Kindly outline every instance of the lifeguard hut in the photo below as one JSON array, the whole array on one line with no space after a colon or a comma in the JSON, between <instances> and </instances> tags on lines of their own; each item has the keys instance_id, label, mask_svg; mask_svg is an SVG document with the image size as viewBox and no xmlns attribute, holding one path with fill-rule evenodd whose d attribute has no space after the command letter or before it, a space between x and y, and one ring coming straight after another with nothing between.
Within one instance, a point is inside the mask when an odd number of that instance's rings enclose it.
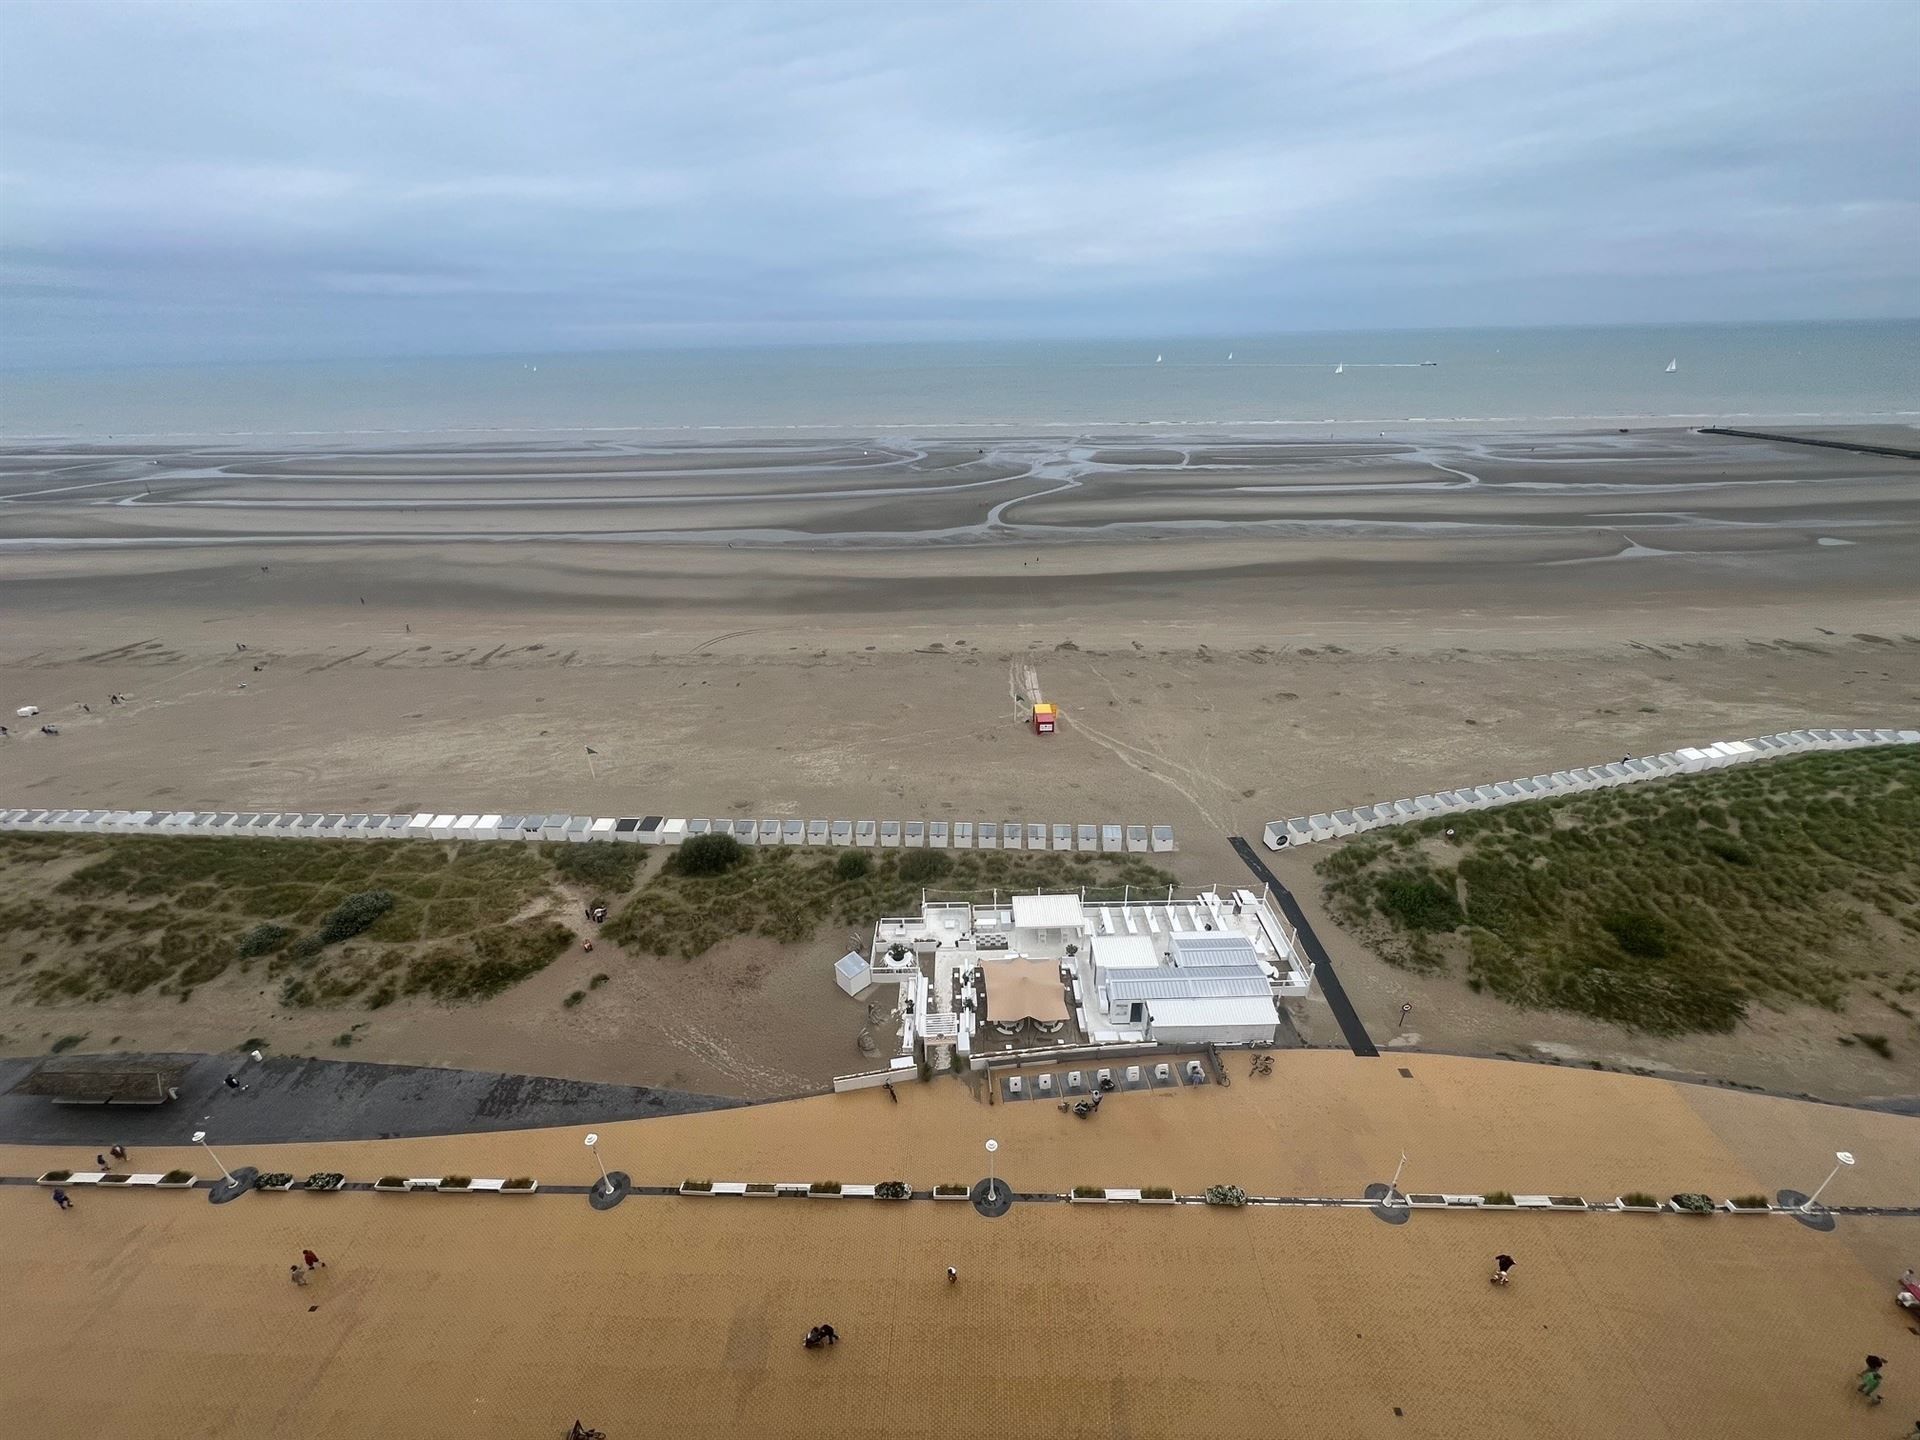
<instances>
[{"instance_id":1,"label":"lifeguard hut","mask_svg":"<svg viewBox=\"0 0 1920 1440\"><path fill-rule=\"evenodd\" d=\"M1036 702L1033 707L1031 720L1034 732L1041 735L1046 735L1055 733L1059 716L1058 708L1050 702Z\"/></svg>"}]
</instances>

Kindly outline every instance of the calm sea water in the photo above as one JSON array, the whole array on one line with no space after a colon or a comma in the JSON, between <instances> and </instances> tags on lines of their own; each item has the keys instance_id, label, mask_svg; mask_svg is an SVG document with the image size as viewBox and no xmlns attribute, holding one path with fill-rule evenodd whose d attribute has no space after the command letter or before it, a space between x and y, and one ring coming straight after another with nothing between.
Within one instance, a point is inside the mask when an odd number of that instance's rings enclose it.
<instances>
[{"instance_id":1,"label":"calm sea water","mask_svg":"<svg viewBox=\"0 0 1920 1440\"><path fill-rule=\"evenodd\" d=\"M887 432L1218 429L1286 434L1285 428L1391 426L1575 427L1610 422L1693 424L1742 420L1874 420L1913 424L1920 416L1920 320L1865 323L1329 333L1209 340L928 344L111 369L44 373L0 372L0 438L290 440L538 437L563 432L696 438L857 435Z\"/></svg>"}]
</instances>

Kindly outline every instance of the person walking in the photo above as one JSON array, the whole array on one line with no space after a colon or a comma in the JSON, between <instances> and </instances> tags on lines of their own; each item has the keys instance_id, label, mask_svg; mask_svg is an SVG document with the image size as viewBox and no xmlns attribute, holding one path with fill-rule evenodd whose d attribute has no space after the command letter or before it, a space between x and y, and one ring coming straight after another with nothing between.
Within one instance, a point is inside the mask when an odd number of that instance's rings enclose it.
<instances>
[{"instance_id":1,"label":"person walking","mask_svg":"<svg viewBox=\"0 0 1920 1440\"><path fill-rule=\"evenodd\" d=\"M109 1148L108 1155L118 1161L125 1161L128 1157L128 1151L122 1146L117 1144Z\"/></svg>"},{"instance_id":2,"label":"person walking","mask_svg":"<svg viewBox=\"0 0 1920 1440\"><path fill-rule=\"evenodd\" d=\"M302 1250L302 1259L308 1271L317 1268L326 1268L326 1262L320 1259L311 1248Z\"/></svg>"},{"instance_id":3,"label":"person walking","mask_svg":"<svg viewBox=\"0 0 1920 1440\"><path fill-rule=\"evenodd\" d=\"M96 1162L101 1172L108 1172L111 1167L109 1162L105 1154L96 1154Z\"/></svg>"},{"instance_id":4,"label":"person walking","mask_svg":"<svg viewBox=\"0 0 1920 1440\"><path fill-rule=\"evenodd\" d=\"M1496 1258L1496 1270L1490 1278L1493 1284L1504 1286L1510 1284L1510 1276L1516 1262L1513 1257L1507 1254L1498 1254Z\"/></svg>"},{"instance_id":5,"label":"person walking","mask_svg":"<svg viewBox=\"0 0 1920 1440\"><path fill-rule=\"evenodd\" d=\"M946 1272L949 1285L957 1283L957 1267L949 1266Z\"/></svg>"},{"instance_id":6,"label":"person walking","mask_svg":"<svg viewBox=\"0 0 1920 1440\"><path fill-rule=\"evenodd\" d=\"M1867 1398L1869 1404L1876 1405L1880 1403L1882 1398L1878 1393L1882 1382L1882 1370L1886 1363L1883 1357L1870 1354L1865 1357L1866 1367L1856 1379L1856 1390Z\"/></svg>"},{"instance_id":7,"label":"person walking","mask_svg":"<svg viewBox=\"0 0 1920 1440\"><path fill-rule=\"evenodd\" d=\"M63 1188L53 1188L52 1197L54 1202L61 1210L66 1211L73 1208L72 1201Z\"/></svg>"},{"instance_id":8,"label":"person walking","mask_svg":"<svg viewBox=\"0 0 1920 1440\"><path fill-rule=\"evenodd\" d=\"M290 1266L289 1280L297 1286L304 1287L309 1283L306 1272L298 1264Z\"/></svg>"}]
</instances>

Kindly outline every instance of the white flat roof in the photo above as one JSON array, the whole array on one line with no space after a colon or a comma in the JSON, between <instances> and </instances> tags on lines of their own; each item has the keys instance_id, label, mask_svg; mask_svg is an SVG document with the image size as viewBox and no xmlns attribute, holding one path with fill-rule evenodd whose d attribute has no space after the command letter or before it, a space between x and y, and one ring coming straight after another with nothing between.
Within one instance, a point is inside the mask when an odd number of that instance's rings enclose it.
<instances>
[{"instance_id":1,"label":"white flat roof","mask_svg":"<svg viewBox=\"0 0 1920 1440\"><path fill-rule=\"evenodd\" d=\"M1092 959L1097 966L1109 969L1141 969L1158 967L1161 963L1156 938L1152 936L1121 933L1096 935L1092 941Z\"/></svg>"},{"instance_id":2,"label":"white flat roof","mask_svg":"<svg viewBox=\"0 0 1920 1440\"><path fill-rule=\"evenodd\" d=\"M1179 931L1170 936L1170 948L1174 964L1181 967L1194 966L1251 965L1258 964L1257 952L1250 939L1240 933L1229 931Z\"/></svg>"},{"instance_id":3,"label":"white flat roof","mask_svg":"<svg viewBox=\"0 0 1920 1440\"><path fill-rule=\"evenodd\" d=\"M1066 894L1048 895L1017 895L1011 898L1015 928L1084 928L1083 904L1078 896Z\"/></svg>"},{"instance_id":4,"label":"white flat roof","mask_svg":"<svg viewBox=\"0 0 1920 1440\"><path fill-rule=\"evenodd\" d=\"M1199 1027L1218 1028L1277 1024L1277 1009L1271 997L1231 997L1227 998L1178 998L1148 999L1144 1002L1151 1021L1157 1027Z\"/></svg>"}]
</instances>

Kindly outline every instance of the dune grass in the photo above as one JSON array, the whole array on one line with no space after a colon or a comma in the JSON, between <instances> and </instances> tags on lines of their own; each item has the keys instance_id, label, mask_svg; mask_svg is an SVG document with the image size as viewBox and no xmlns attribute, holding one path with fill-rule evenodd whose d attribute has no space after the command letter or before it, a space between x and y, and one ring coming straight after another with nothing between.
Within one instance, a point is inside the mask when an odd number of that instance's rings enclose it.
<instances>
[{"instance_id":1,"label":"dune grass","mask_svg":"<svg viewBox=\"0 0 1920 1440\"><path fill-rule=\"evenodd\" d=\"M1119 899L1123 885L1150 891L1175 883L1173 877L1136 856L1062 852L893 850L865 852L779 847L750 847L738 864L714 875L686 875L670 864L656 873L606 926L607 937L634 950L693 959L728 938L757 935L788 943L806 941L828 920L865 930L880 916L917 913L923 885L938 894L1089 887L1091 893ZM848 854L871 855L866 867L844 863Z\"/></svg>"},{"instance_id":2,"label":"dune grass","mask_svg":"<svg viewBox=\"0 0 1920 1440\"><path fill-rule=\"evenodd\" d=\"M375 1009L407 993L462 1000L494 994L541 968L565 948L571 934L544 914L558 903L561 880L619 881L619 872L579 877L558 868L544 846L466 843L313 841L28 834L0 836L0 928L12 940L14 963L0 969L0 983L30 1001L72 1001L148 992L179 998L234 969L273 977L290 1005L337 1004L357 999Z\"/></svg>"},{"instance_id":3,"label":"dune grass","mask_svg":"<svg viewBox=\"0 0 1920 1440\"><path fill-rule=\"evenodd\" d=\"M1391 827L1341 846L1317 865L1331 913L1395 964L1439 973L1464 964L1468 984L1520 1005L1568 1010L1656 1034L1730 1030L1754 1003L1777 1006L1806 1002L1838 1010L1856 990L1871 993L1904 1015L1898 997L1920 993L1920 749L1889 747L1802 757Z\"/></svg>"}]
</instances>

